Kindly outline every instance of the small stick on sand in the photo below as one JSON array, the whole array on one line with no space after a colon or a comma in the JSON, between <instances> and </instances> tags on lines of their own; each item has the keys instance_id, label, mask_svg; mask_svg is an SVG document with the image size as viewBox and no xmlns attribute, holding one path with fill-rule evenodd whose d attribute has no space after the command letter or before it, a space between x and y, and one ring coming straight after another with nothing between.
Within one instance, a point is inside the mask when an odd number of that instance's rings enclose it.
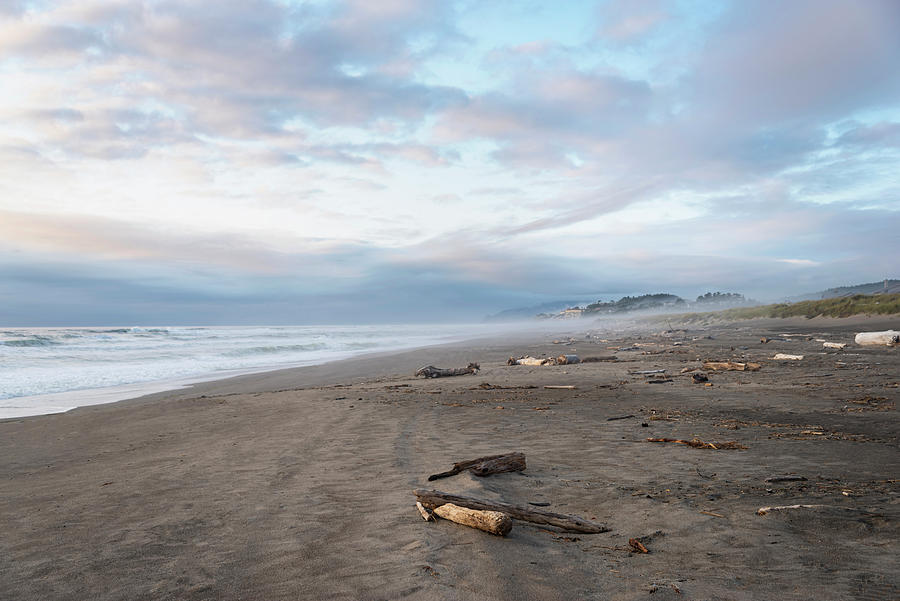
<instances>
[{"instance_id":1,"label":"small stick on sand","mask_svg":"<svg viewBox=\"0 0 900 601\"><path fill-rule=\"evenodd\" d=\"M646 554L650 552L640 541L635 538L631 538L628 542L632 552L635 553L639 553Z\"/></svg>"},{"instance_id":2,"label":"small stick on sand","mask_svg":"<svg viewBox=\"0 0 900 601\"><path fill-rule=\"evenodd\" d=\"M547 389L573 390L576 389L576 386L572 385L546 385L542 388Z\"/></svg>"},{"instance_id":3,"label":"small stick on sand","mask_svg":"<svg viewBox=\"0 0 900 601\"><path fill-rule=\"evenodd\" d=\"M423 518L427 522L434 521L434 517L430 511L422 505L422 503L417 501L416 506Z\"/></svg>"},{"instance_id":4,"label":"small stick on sand","mask_svg":"<svg viewBox=\"0 0 900 601\"><path fill-rule=\"evenodd\" d=\"M504 536L509 533L512 527L512 520L509 515L496 511L477 510L459 506L449 503L435 507L434 513L441 518L497 535Z\"/></svg>"}]
</instances>

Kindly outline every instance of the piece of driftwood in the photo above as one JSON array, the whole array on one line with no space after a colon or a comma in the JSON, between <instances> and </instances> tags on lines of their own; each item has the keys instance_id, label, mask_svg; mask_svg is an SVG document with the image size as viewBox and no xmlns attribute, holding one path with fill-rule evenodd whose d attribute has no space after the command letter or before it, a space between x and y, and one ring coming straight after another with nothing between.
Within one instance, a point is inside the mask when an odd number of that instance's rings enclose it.
<instances>
[{"instance_id":1,"label":"piece of driftwood","mask_svg":"<svg viewBox=\"0 0 900 601\"><path fill-rule=\"evenodd\" d=\"M477 374L480 369L480 365L476 363L470 363L464 368L438 368L430 365L423 367L416 371L415 376L423 376L426 378L433 378L473 374Z\"/></svg>"},{"instance_id":2,"label":"piece of driftwood","mask_svg":"<svg viewBox=\"0 0 900 601\"><path fill-rule=\"evenodd\" d=\"M573 354L563 355L557 356L556 360L558 365L562 365L577 364L581 362L578 356Z\"/></svg>"},{"instance_id":3,"label":"piece of driftwood","mask_svg":"<svg viewBox=\"0 0 900 601\"><path fill-rule=\"evenodd\" d=\"M795 475L784 475L782 476L773 476L765 479L766 483L790 482L803 481L807 481L806 477Z\"/></svg>"},{"instance_id":4,"label":"piece of driftwood","mask_svg":"<svg viewBox=\"0 0 900 601\"><path fill-rule=\"evenodd\" d=\"M728 361L721 362L719 361L706 361L703 365L704 369L715 371L758 371L761 367L761 365L757 363L744 363Z\"/></svg>"},{"instance_id":5,"label":"piece of driftwood","mask_svg":"<svg viewBox=\"0 0 900 601\"><path fill-rule=\"evenodd\" d=\"M803 360L804 355L798 355L781 353L777 353L772 359L779 360Z\"/></svg>"},{"instance_id":6,"label":"piece of driftwood","mask_svg":"<svg viewBox=\"0 0 900 601\"><path fill-rule=\"evenodd\" d=\"M514 365L536 366L547 365L549 360L550 359L541 359L529 356L525 356L517 358L511 357L507 360L507 365L513 366Z\"/></svg>"},{"instance_id":7,"label":"piece of driftwood","mask_svg":"<svg viewBox=\"0 0 900 601\"><path fill-rule=\"evenodd\" d=\"M666 373L666 369L654 369L650 370L645 370L639 371L629 372L629 375L645 375L658 374L662 374Z\"/></svg>"},{"instance_id":8,"label":"piece of driftwood","mask_svg":"<svg viewBox=\"0 0 900 601\"><path fill-rule=\"evenodd\" d=\"M444 519L475 528L495 535L504 536L509 533L512 527L512 519L505 513L497 511L472 509L449 503L438 506L434 510L434 514Z\"/></svg>"},{"instance_id":9,"label":"piece of driftwood","mask_svg":"<svg viewBox=\"0 0 900 601\"><path fill-rule=\"evenodd\" d=\"M841 350L845 348L846 347L846 343L823 342L823 347L826 348L836 349Z\"/></svg>"},{"instance_id":10,"label":"piece of driftwood","mask_svg":"<svg viewBox=\"0 0 900 601\"><path fill-rule=\"evenodd\" d=\"M650 552L640 541L635 538L631 538L628 542L632 552L646 554Z\"/></svg>"},{"instance_id":11,"label":"piece of driftwood","mask_svg":"<svg viewBox=\"0 0 900 601\"><path fill-rule=\"evenodd\" d=\"M891 330L876 332L864 332L856 334L855 339L855 343L862 346L888 346L900 344L900 332Z\"/></svg>"},{"instance_id":12,"label":"piece of driftwood","mask_svg":"<svg viewBox=\"0 0 900 601\"><path fill-rule=\"evenodd\" d=\"M577 387L573 385L546 385L542 387L545 389L570 390L575 390Z\"/></svg>"},{"instance_id":13,"label":"piece of driftwood","mask_svg":"<svg viewBox=\"0 0 900 601\"><path fill-rule=\"evenodd\" d=\"M425 521L434 521L434 517L430 511L422 505L422 503L417 501L416 506L419 512Z\"/></svg>"},{"instance_id":14,"label":"piece of driftwood","mask_svg":"<svg viewBox=\"0 0 900 601\"><path fill-rule=\"evenodd\" d=\"M832 509L856 512L872 516L880 516L881 514L871 512L851 507L847 507L821 504L797 504L793 505L760 507L757 511L757 515L764 516L771 512L800 509Z\"/></svg>"},{"instance_id":15,"label":"piece of driftwood","mask_svg":"<svg viewBox=\"0 0 900 601\"><path fill-rule=\"evenodd\" d=\"M591 522L577 516L561 514L540 510L532 509L527 507L457 495L434 490L418 489L413 492L419 501L426 507L437 507L444 504L449 503L472 509L476 509L501 512L509 515L513 518L534 523L555 526L564 530L585 533L600 533L610 531L605 526Z\"/></svg>"},{"instance_id":16,"label":"piece of driftwood","mask_svg":"<svg viewBox=\"0 0 900 601\"><path fill-rule=\"evenodd\" d=\"M637 417L635 415L631 414L628 415L608 417L606 421L614 421Z\"/></svg>"},{"instance_id":17,"label":"piece of driftwood","mask_svg":"<svg viewBox=\"0 0 900 601\"><path fill-rule=\"evenodd\" d=\"M582 363L603 362L613 362L618 361L617 356L591 356L580 359Z\"/></svg>"},{"instance_id":18,"label":"piece of driftwood","mask_svg":"<svg viewBox=\"0 0 900 601\"><path fill-rule=\"evenodd\" d=\"M524 453L516 452L506 454L492 455L455 463L450 471L430 475L427 481L431 481L455 475L467 470L471 471L477 476L483 477L493 474L525 470L527 465Z\"/></svg>"},{"instance_id":19,"label":"piece of driftwood","mask_svg":"<svg viewBox=\"0 0 900 601\"><path fill-rule=\"evenodd\" d=\"M665 438L647 438L646 442L667 443L675 443L685 445L694 448L718 450L735 450L746 449L748 448L734 441L714 442L705 442L698 439L689 440Z\"/></svg>"}]
</instances>

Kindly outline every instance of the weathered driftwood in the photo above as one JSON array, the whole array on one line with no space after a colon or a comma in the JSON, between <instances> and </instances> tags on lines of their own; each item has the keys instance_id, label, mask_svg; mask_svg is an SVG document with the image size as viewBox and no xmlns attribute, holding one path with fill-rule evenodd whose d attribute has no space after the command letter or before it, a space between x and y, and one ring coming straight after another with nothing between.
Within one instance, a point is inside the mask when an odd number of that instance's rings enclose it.
<instances>
[{"instance_id":1,"label":"weathered driftwood","mask_svg":"<svg viewBox=\"0 0 900 601\"><path fill-rule=\"evenodd\" d=\"M675 443L680 444L694 448L718 450L741 450L748 448L734 441L712 442L705 442L698 439L687 440L667 438L647 438L646 442L667 443Z\"/></svg>"},{"instance_id":2,"label":"weathered driftwood","mask_svg":"<svg viewBox=\"0 0 900 601\"><path fill-rule=\"evenodd\" d=\"M591 357L586 357L580 360L582 363L603 362L613 362L618 361L617 356L589 356Z\"/></svg>"},{"instance_id":3,"label":"weathered driftwood","mask_svg":"<svg viewBox=\"0 0 900 601\"><path fill-rule=\"evenodd\" d=\"M417 501L416 506L419 512L425 521L434 521L434 517L430 511L422 505L422 503Z\"/></svg>"},{"instance_id":4,"label":"weathered driftwood","mask_svg":"<svg viewBox=\"0 0 900 601\"><path fill-rule=\"evenodd\" d=\"M434 514L444 519L475 528L495 535L504 536L509 533L512 527L512 519L504 512L472 509L449 503L438 506L434 510Z\"/></svg>"},{"instance_id":5,"label":"weathered driftwood","mask_svg":"<svg viewBox=\"0 0 900 601\"><path fill-rule=\"evenodd\" d=\"M537 366L546 365L549 360L547 359L541 359L529 356L525 356L517 358L511 357L507 360L507 365L513 366L514 365Z\"/></svg>"},{"instance_id":6,"label":"weathered driftwood","mask_svg":"<svg viewBox=\"0 0 900 601\"><path fill-rule=\"evenodd\" d=\"M557 356L556 361L558 365L579 364L581 361L578 356L573 354L563 355Z\"/></svg>"},{"instance_id":7,"label":"weathered driftwood","mask_svg":"<svg viewBox=\"0 0 900 601\"><path fill-rule=\"evenodd\" d=\"M416 371L415 376L423 376L426 378L433 378L471 374L476 374L480 369L480 365L476 363L470 363L464 368L438 368L430 365L423 367Z\"/></svg>"},{"instance_id":8,"label":"weathered driftwood","mask_svg":"<svg viewBox=\"0 0 900 601\"><path fill-rule=\"evenodd\" d=\"M522 470L526 469L526 460L523 452L510 453L480 457L475 459L455 463L450 471L429 475L428 481L452 476L469 469L477 476L483 477L488 475Z\"/></svg>"},{"instance_id":9,"label":"weathered driftwood","mask_svg":"<svg viewBox=\"0 0 900 601\"><path fill-rule=\"evenodd\" d=\"M574 390L578 388L573 385L546 385L542 387L545 389L568 390Z\"/></svg>"},{"instance_id":10,"label":"weathered driftwood","mask_svg":"<svg viewBox=\"0 0 900 601\"><path fill-rule=\"evenodd\" d=\"M781 353L777 353L772 359L779 360L803 360L804 355L798 355Z\"/></svg>"},{"instance_id":11,"label":"weathered driftwood","mask_svg":"<svg viewBox=\"0 0 900 601\"><path fill-rule=\"evenodd\" d=\"M773 476L765 479L766 483L790 482L801 481L807 481L806 477L795 475L784 475L782 476Z\"/></svg>"},{"instance_id":12,"label":"weathered driftwood","mask_svg":"<svg viewBox=\"0 0 900 601\"><path fill-rule=\"evenodd\" d=\"M526 507L456 495L434 490L418 489L413 492L420 502L426 507L436 507L449 503L473 509L504 512L513 518L529 522L554 526L569 531L585 533L600 533L610 531L605 526L588 521L576 516L555 513Z\"/></svg>"},{"instance_id":13,"label":"weathered driftwood","mask_svg":"<svg viewBox=\"0 0 900 601\"><path fill-rule=\"evenodd\" d=\"M831 505L817 504L797 504L793 505L760 507L757 511L757 515L764 516L771 512L780 511L800 509L832 509L856 512L873 516L881 516L879 514L851 507L847 507Z\"/></svg>"},{"instance_id":14,"label":"weathered driftwood","mask_svg":"<svg viewBox=\"0 0 900 601\"><path fill-rule=\"evenodd\" d=\"M846 343L823 342L823 347L826 348L836 349L840 350L845 348L846 347Z\"/></svg>"},{"instance_id":15,"label":"weathered driftwood","mask_svg":"<svg viewBox=\"0 0 900 601\"><path fill-rule=\"evenodd\" d=\"M864 332L856 334L855 339L855 343L862 346L886 346L900 344L900 332L891 330L876 332Z\"/></svg>"},{"instance_id":16,"label":"weathered driftwood","mask_svg":"<svg viewBox=\"0 0 900 601\"><path fill-rule=\"evenodd\" d=\"M704 369L715 371L758 371L761 367L761 365L757 363L744 363L728 361L723 362L711 361L706 361L703 365Z\"/></svg>"},{"instance_id":17,"label":"weathered driftwood","mask_svg":"<svg viewBox=\"0 0 900 601\"><path fill-rule=\"evenodd\" d=\"M654 369L650 370L645 370L629 372L629 375L642 375L661 374L666 373L666 369Z\"/></svg>"}]
</instances>

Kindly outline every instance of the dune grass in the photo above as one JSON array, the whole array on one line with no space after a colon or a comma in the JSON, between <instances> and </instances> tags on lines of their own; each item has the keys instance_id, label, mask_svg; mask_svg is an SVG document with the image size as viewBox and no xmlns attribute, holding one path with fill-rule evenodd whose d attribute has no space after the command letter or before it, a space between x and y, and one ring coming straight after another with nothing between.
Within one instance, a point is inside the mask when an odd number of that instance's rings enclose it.
<instances>
[{"instance_id":1,"label":"dune grass","mask_svg":"<svg viewBox=\"0 0 900 601\"><path fill-rule=\"evenodd\" d=\"M900 294L858 295L811 301L804 301L743 308L736 308L713 312L685 314L678 317L686 321L727 320L739 320L759 318L783 318L803 316L809 319L820 316L840 318L858 315L885 315L900 314Z\"/></svg>"}]
</instances>

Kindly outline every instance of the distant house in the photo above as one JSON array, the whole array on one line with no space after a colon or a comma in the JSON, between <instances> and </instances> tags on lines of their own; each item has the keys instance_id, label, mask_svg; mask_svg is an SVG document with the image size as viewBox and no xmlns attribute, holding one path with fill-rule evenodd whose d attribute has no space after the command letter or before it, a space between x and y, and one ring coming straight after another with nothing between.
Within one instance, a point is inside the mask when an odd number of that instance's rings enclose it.
<instances>
[{"instance_id":1,"label":"distant house","mask_svg":"<svg viewBox=\"0 0 900 601\"><path fill-rule=\"evenodd\" d=\"M564 319L569 318L581 318L583 311L583 309L579 307L571 307L573 308L568 308L560 312L559 316Z\"/></svg>"}]
</instances>

